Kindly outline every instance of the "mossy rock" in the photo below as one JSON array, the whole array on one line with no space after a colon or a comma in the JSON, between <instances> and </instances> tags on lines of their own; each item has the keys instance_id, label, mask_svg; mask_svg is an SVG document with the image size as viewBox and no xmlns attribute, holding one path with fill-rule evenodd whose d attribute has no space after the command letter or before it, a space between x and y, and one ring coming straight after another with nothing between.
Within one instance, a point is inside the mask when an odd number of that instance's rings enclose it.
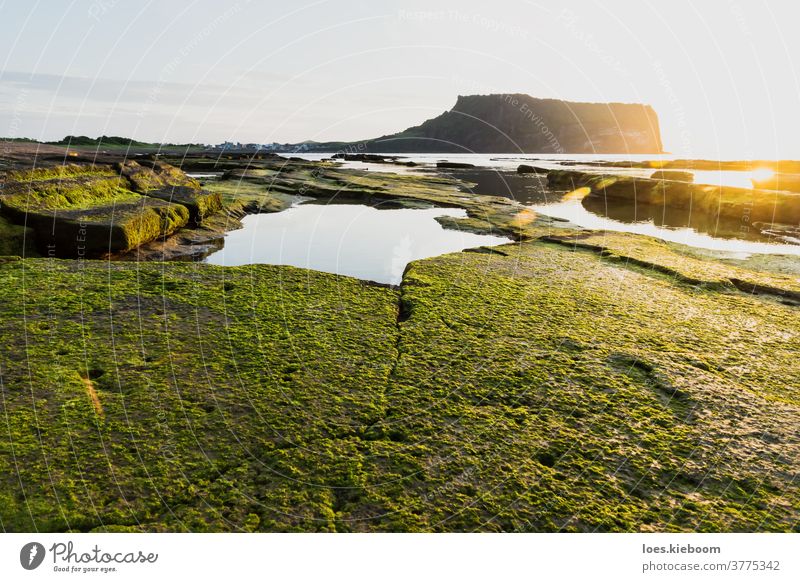
<instances>
[{"instance_id":1,"label":"mossy rock","mask_svg":"<svg viewBox=\"0 0 800 582\"><path fill-rule=\"evenodd\" d=\"M185 206L189 210L190 222L198 226L205 218L221 210L223 206L219 194L214 192L202 191L198 181L187 176L183 171L171 165L157 160L137 162L130 160L116 164L121 175L129 180L133 189L140 194Z\"/></svg>"},{"instance_id":2,"label":"mossy rock","mask_svg":"<svg viewBox=\"0 0 800 582\"><path fill-rule=\"evenodd\" d=\"M111 176L115 175L110 166L99 164L72 164L57 165L27 170L17 170L8 173L7 180L9 183L18 182L37 182L51 180L68 180L71 178L80 178L90 176Z\"/></svg>"},{"instance_id":3,"label":"mossy rock","mask_svg":"<svg viewBox=\"0 0 800 582\"><path fill-rule=\"evenodd\" d=\"M16 173L12 176L20 178L6 182L1 199L4 214L16 222L24 222L25 214L31 212L51 212L98 207L128 202L138 197L135 193L130 191L126 180L114 174L110 167L104 172L99 172L93 168L89 172L82 174L73 174L66 177L53 177L49 172L41 174L46 177L39 178L39 169L26 174Z\"/></svg>"},{"instance_id":4,"label":"mossy rock","mask_svg":"<svg viewBox=\"0 0 800 582\"><path fill-rule=\"evenodd\" d=\"M657 170L651 174L650 178L658 180L671 180L685 182L694 182L694 176L693 172L673 170Z\"/></svg>"},{"instance_id":5,"label":"mossy rock","mask_svg":"<svg viewBox=\"0 0 800 582\"><path fill-rule=\"evenodd\" d=\"M182 206L142 196L127 189L128 183L126 179L117 175L111 167L64 166L12 174L14 180L7 183L1 200L3 214L14 222L32 227L36 233L36 243L41 253L47 256L70 257L89 257L108 252L123 251L174 232L188 223L189 210Z\"/></svg>"},{"instance_id":6,"label":"mossy rock","mask_svg":"<svg viewBox=\"0 0 800 582\"><path fill-rule=\"evenodd\" d=\"M169 203L158 199L141 196L134 200L110 207L100 207L50 213L29 213L29 221L35 225L37 233L37 244L42 254L59 257L93 257L109 252L120 252L130 250L158 238L170 235L189 222L189 211L185 206Z\"/></svg>"},{"instance_id":7,"label":"mossy rock","mask_svg":"<svg viewBox=\"0 0 800 582\"><path fill-rule=\"evenodd\" d=\"M548 173L548 182L551 187L566 189L590 188L589 196L596 196L632 202L672 207L707 213L711 215L741 220L745 224L755 221L772 221L775 216L780 216L782 221L788 223L800 223L800 193L780 192L714 185L696 184L689 182L594 173L566 170L556 170Z\"/></svg>"},{"instance_id":8,"label":"mossy rock","mask_svg":"<svg viewBox=\"0 0 800 582\"><path fill-rule=\"evenodd\" d=\"M794 477L800 457L796 434L798 408L796 307L732 289L697 286L669 274L578 247L541 241L501 246L488 253L455 253L411 263L398 290L346 278L282 266L215 267L207 264L16 260L0 265L0 353L7 438L0 440L0 514L6 531L452 531L790 531L797 526L800 496ZM678 260L671 247L622 236L606 248L667 267Z\"/></svg>"},{"instance_id":9,"label":"mossy rock","mask_svg":"<svg viewBox=\"0 0 800 582\"><path fill-rule=\"evenodd\" d=\"M167 163L156 160L144 160L140 163L131 159L114 164L119 173L130 181L132 189L138 193L145 194L151 191L160 190L170 187L184 187L199 191L201 186L198 181L188 176L180 169Z\"/></svg>"},{"instance_id":10,"label":"mossy rock","mask_svg":"<svg viewBox=\"0 0 800 582\"><path fill-rule=\"evenodd\" d=\"M207 217L221 210L223 206L219 193L211 191L201 190L183 186L174 186L165 188L158 190L152 190L145 193L146 196L151 197L178 204L184 206L188 209L191 223L195 225L199 225Z\"/></svg>"}]
</instances>

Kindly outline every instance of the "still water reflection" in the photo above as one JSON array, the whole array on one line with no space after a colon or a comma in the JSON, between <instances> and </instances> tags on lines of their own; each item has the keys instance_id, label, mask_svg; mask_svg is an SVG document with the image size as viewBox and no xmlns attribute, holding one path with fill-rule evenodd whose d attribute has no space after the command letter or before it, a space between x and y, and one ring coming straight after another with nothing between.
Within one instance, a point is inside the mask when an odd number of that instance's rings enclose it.
<instances>
[{"instance_id":1,"label":"still water reflection","mask_svg":"<svg viewBox=\"0 0 800 582\"><path fill-rule=\"evenodd\" d=\"M411 261L474 247L507 243L508 238L445 229L434 219L441 216L466 217L466 211L459 209L393 209L381 210L364 205L334 204L325 205L303 204L278 213L250 215L243 219L244 228L227 234L223 248L207 257L206 263L230 266L256 263L290 265L390 284L399 284L406 265Z\"/></svg>"}]
</instances>

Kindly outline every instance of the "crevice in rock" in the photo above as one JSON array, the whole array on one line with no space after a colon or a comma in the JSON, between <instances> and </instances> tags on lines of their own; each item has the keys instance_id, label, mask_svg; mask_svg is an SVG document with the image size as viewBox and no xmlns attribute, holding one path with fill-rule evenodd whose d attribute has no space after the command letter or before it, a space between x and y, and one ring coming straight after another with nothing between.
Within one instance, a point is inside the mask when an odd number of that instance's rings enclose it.
<instances>
[{"instance_id":1,"label":"crevice in rock","mask_svg":"<svg viewBox=\"0 0 800 582\"><path fill-rule=\"evenodd\" d=\"M510 256L506 252L496 248L483 246L471 248L465 249L464 248L463 252L473 253L488 254L495 254L503 256Z\"/></svg>"},{"instance_id":2,"label":"crevice in rock","mask_svg":"<svg viewBox=\"0 0 800 582\"><path fill-rule=\"evenodd\" d=\"M752 295L770 295L782 299L784 304L792 306L796 306L800 305L800 292L793 291L756 283L746 281L736 278L729 278L730 282L740 291Z\"/></svg>"}]
</instances>

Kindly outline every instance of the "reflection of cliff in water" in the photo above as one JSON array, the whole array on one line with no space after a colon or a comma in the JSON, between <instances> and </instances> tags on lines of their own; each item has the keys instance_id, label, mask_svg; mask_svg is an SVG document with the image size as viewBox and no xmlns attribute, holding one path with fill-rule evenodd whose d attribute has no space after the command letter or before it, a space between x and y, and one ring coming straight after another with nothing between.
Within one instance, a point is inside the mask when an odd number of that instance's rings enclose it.
<instances>
[{"instance_id":1,"label":"reflection of cliff in water","mask_svg":"<svg viewBox=\"0 0 800 582\"><path fill-rule=\"evenodd\" d=\"M511 198L524 205L534 207L543 214L573 220L587 228L616 230L614 225L603 223L602 218L625 224L651 224L659 228L674 230L687 228L718 239L733 239L754 242L780 244L796 244L800 238L796 229L788 231L778 229L759 223L755 224L740 220L716 216L697 210L630 202L595 194L590 195L580 200L571 200L565 208L564 191L550 188L545 174L528 174L480 168L447 170L441 173L471 184L465 191L477 195L490 195ZM590 214L580 219L567 209L574 204ZM765 228L765 232L760 232L759 225Z\"/></svg>"},{"instance_id":2,"label":"reflection of cliff in water","mask_svg":"<svg viewBox=\"0 0 800 582\"><path fill-rule=\"evenodd\" d=\"M522 204L544 204L556 202L561 198L561 193L554 193L548 189L546 175L520 174L497 170L476 168L465 170L453 170L441 173L474 185L466 190L477 195L489 195L510 198Z\"/></svg>"},{"instance_id":3,"label":"reflection of cliff in water","mask_svg":"<svg viewBox=\"0 0 800 582\"><path fill-rule=\"evenodd\" d=\"M689 209L639 203L637 204L592 195L583 199L582 204L585 209L594 214L624 223L636 223L649 222L659 227L674 228L687 228L719 238L732 239L739 239L763 242L775 242L774 238L763 234L749 223L722 217L717 217L707 213Z\"/></svg>"}]
</instances>

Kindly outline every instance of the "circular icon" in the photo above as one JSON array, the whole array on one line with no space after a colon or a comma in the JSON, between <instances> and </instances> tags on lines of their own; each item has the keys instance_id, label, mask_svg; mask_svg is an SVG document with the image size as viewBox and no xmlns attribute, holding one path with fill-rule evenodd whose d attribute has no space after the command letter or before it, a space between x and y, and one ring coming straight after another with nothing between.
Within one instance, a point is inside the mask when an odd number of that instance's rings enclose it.
<instances>
[{"instance_id":1,"label":"circular icon","mask_svg":"<svg viewBox=\"0 0 800 582\"><path fill-rule=\"evenodd\" d=\"M33 570L40 566L45 557L45 549L43 545L37 542L30 542L23 546L20 552L20 562L23 568L27 570Z\"/></svg>"}]
</instances>

